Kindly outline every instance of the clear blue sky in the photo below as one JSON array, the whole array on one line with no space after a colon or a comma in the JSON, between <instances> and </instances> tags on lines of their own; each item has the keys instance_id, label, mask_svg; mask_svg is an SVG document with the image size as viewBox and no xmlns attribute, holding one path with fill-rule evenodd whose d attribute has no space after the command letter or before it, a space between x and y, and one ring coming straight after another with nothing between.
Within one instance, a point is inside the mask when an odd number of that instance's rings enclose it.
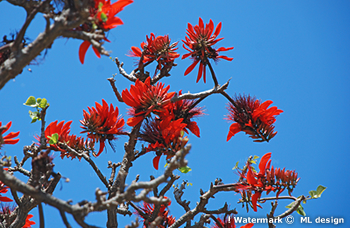
<instances>
[{"instance_id":1,"label":"clear blue sky","mask_svg":"<svg viewBox=\"0 0 350 228\"><path fill-rule=\"evenodd\" d=\"M230 0L214 1L201 0L183 1L136 1L119 14L125 24L110 31L107 38L113 42L105 45L106 49L112 51L111 57L118 57L124 64L128 73L134 68L135 59L126 56L132 46L138 46L151 31L157 35L169 34L173 42L184 40L187 23L197 24L200 16L206 23L211 19L217 24L221 21L223 25L220 37L225 37L216 47L236 47L224 54L235 59L231 62L222 60L214 67L221 85L231 78L227 92L232 95L239 93L251 94L263 100L272 100L277 107L285 111L276 119L277 136L268 143L254 143L245 133L239 133L226 143L226 138L230 123L223 119L227 113L225 97L217 95L211 96L202 103L208 115L198 118L197 122L201 130L201 138L190 135L190 142L193 149L188 157L189 165L194 171L180 177L194 184L186 189L184 197L190 201L193 208L198 200L200 187L206 191L215 178L220 177L224 183L234 182L239 178L231 169L238 160L242 164L251 154L260 156L272 151L272 165L288 169L296 169L301 179L294 193L295 197L307 193L321 184L328 187L320 199L308 201L304 208L307 215L313 219L319 216L345 218L345 228L349 223L348 206L350 202L348 194L349 178L347 171L349 156L349 123L350 55L350 1L234 1ZM103 99L118 106L126 120L126 105L117 101L106 78L117 72L115 65L108 57L97 58L91 49L87 52L85 64L81 65L78 58L78 49L81 41L60 38L56 41L38 66L29 66L16 79L8 83L0 92L0 122L13 121L12 131L21 131L18 145L3 147L8 155L22 157L22 146L31 144L40 129L39 123L31 124L28 114L29 107L22 106L28 96L46 97L51 105L48 110L47 121L73 120L72 133L79 133L83 110ZM75 203L84 199L93 200L96 187L104 188L91 168L83 161L60 159L57 153L55 171L71 179L70 183L61 182L53 195L66 200L72 199ZM170 91L198 92L214 87L211 81L195 83L197 67L189 76L183 77L184 70L192 63L190 59L180 60L177 67L172 70L172 77L163 79L164 83L171 85ZM25 11L2 1L0 5L0 31L2 36L19 30L25 19ZM263 209L248 214L236 204L240 197L232 193L220 193L208 204L208 209L217 209L227 202L243 216L264 217L270 209L269 203L262 204ZM136 161L127 180L129 184L137 174L141 174L140 180L149 180L149 175L159 176L163 168L156 172L151 165L154 154L150 153ZM119 137L116 154L109 146L95 161L107 177L110 173L106 165L108 160L119 162L123 154L123 145L127 138ZM59 212L45 205L45 218L50 227L63 227ZM45 28L44 19L37 15L28 32L29 38L33 39ZM104 227L107 213L94 213L87 218L88 223ZM117 86L120 91L130 87L130 82L117 74ZM179 217L184 210L174 202L170 208L172 215ZM280 202L276 215L285 210L284 205L291 202ZM127 225L131 219L119 216L120 225ZM78 227L72 216L67 216L73 227ZM34 219L38 223L37 209L33 209ZM186 53L179 42L179 54ZM298 221L293 227L303 227ZM322 226L314 224L305 227L317 227ZM160 167L166 162L162 158ZM288 227L293 225L283 225L277 227ZM301 216L295 214L296 221ZM171 190L167 196L172 197Z\"/></svg>"}]
</instances>

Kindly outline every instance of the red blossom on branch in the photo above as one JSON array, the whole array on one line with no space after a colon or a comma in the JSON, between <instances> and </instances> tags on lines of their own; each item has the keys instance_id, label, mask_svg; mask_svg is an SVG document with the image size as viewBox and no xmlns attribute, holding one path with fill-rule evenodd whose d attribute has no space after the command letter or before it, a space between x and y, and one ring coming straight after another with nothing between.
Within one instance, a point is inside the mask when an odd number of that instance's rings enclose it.
<instances>
[{"instance_id":1,"label":"red blossom on branch","mask_svg":"<svg viewBox=\"0 0 350 228\"><path fill-rule=\"evenodd\" d=\"M59 124L57 120L55 122L51 122L47 127L45 131L45 137L47 141L50 145L50 149L57 151L60 151L61 153L60 157L63 159L65 157L71 157L73 160L76 156L73 154L68 152L59 145L59 143L63 143L75 150L78 151L85 151L87 152L94 151L94 145L95 141L93 140L84 139L83 137L78 137L75 135L69 135L70 131L70 126L72 122L73 121L69 121L65 124L62 120ZM51 139L54 134L58 134L58 138L57 142L53 143L49 143ZM35 137L40 143L40 138L39 136L35 136ZM81 159L80 157L79 160Z\"/></svg>"},{"instance_id":2,"label":"red blossom on branch","mask_svg":"<svg viewBox=\"0 0 350 228\"><path fill-rule=\"evenodd\" d=\"M116 27L123 24L122 20L118 17L114 16L124 9L124 7L134 2L131 0L120 0L112 4L110 0L95 0L93 5L90 9L90 17L94 19L91 25L86 23L75 29L77 30L84 31L88 32L92 30L101 29L104 31L107 31ZM80 46L79 51L79 58L81 63L84 64L85 55L87 51L91 44L89 41L85 40ZM94 46L93 49L97 57L100 58L100 53ZM109 41L108 39L104 38L104 40Z\"/></svg>"},{"instance_id":3,"label":"red blossom on branch","mask_svg":"<svg viewBox=\"0 0 350 228\"><path fill-rule=\"evenodd\" d=\"M231 124L227 138L227 141L238 132L243 131L247 134L257 142L269 141L271 139L278 133L274 131L274 126L272 125L276 120L276 116L283 112L275 106L268 108L273 102L269 100L262 103L254 97L249 96L243 96L239 95L234 99L234 104L230 103L228 105L229 114L227 119L236 122Z\"/></svg>"},{"instance_id":4,"label":"red blossom on branch","mask_svg":"<svg viewBox=\"0 0 350 228\"><path fill-rule=\"evenodd\" d=\"M55 122L51 122L46 128L45 133L45 137L50 145L50 148L57 151L62 151L61 147L60 149L57 143L53 144L50 144L51 137L55 134L58 134L58 142L62 142L62 143L66 142L65 138L67 138L67 137L70 132L70 126L72 122L73 121L69 121L66 123L63 122L65 121L61 121L59 124L57 119ZM40 141L39 137L38 140Z\"/></svg>"},{"instance_id":5,"label":"red blossom on branch","mask_svg":"<svg viewBox=\"0 0 350 228\"><path fill-rule=\"evenodd\" d=\"M118 107L114 108L112 104L108 105L106 101L102 99L102 105L96 102L95 101L96 107L91 107L93 108L88 107L89 113L84 110L83 113L84 119L79 121L83 126L80 127L84 129L81 133L88 133L88 138L92 139L96 142L100 142L100 148L98 153L93 155L97 157L101 154L105 146L105 140L111 140L116 139L115 136L116 135L124 134L123 129L125 123L123 117L119 116L119 112Z\"/></svg>"},{"instance_id":6,"label":"red blossom on branch","mask_svg":"<svg viewBox=\"0 0 350 228\"><path fill-rule=\"evenodd\" d=\"M183 119L182 123L186 123L186 128L183 130L187 133L188 133L187 129L189 130L198 137L200 137L200 130L197 124L193 119L193 118L198 117L204 115L203 108L201 107L196 106L196 101L198 100L193 100L183 99L178 101L170 103L166 106L165 111L160 114L160 115L163 119L168 116L172 116L173 121L174 120ZM179 95L182 95L182 91L179 91Z\"/></svg>"},{"instance_id":7,"label":"red blossom on branch","mask_svg":"<svg viewBox=\"0 0 350 228\"><path fill-rule=\"evenodd\" d=\"M170 205L171 203L170 201L166 207L165 205L161 205L159 212L157 217L161 217L162 219L160 223L157 227L160 228L166 228L171 226L175 221L175 217L169 215L169 211L167 210L167 206L171 206ZM155 206L144 202L142 206L138 208L140 211L136 211L137 214L144 219L144 228L148 227L151 224L147 220L153 213L155 209ZM166 198L168 197L163 197Z\"/></svg>"},{"instance_id":8,"label":"red blossom on branch","mask_svg":"<svg viewBox=\"0 0 350 228\"><path fill-rule=\"evenodd\" d=\"M258 201L264 191L268 194L272 191L277 192L276 195L277 198L287 188L290 196L292 192L299 180L298 175L295 171L287 170L278 168L271 167L271 153L267 153L260 158L259 168L259 172L256 172L251 166L250 162L247 163L248 169L247 173L241 173L241 177L243 179L237 189L241 191L242 199L249 198L252 204L253 210L257 212Z\"/></svg>"},{"instance_id":9,"label":"red blossom on branch","mask_svg":"<svg viewBox=\"0 0 350 228\"><path fill-rule=\"evenodd\" d=\"M168 93L170 86L164 88L164 84L159 82L154 86L150 84L150 76L143 82L138 79L136 80L135 85L131 85L130 91L126 89L122 91L122 95L123 101L132 108L128 110L131 117L127 121L128 126L135 126L140 123L143 119L147 117L152 113L158 114L164 109L165 105L169 104L171 99L175 93L173 92Z\"/></svg>"},{"instance_id":10,"label":"red blossom on branch","mask_svg":"<svg viewBox=\"0 0 350 228\"><path fill-rule=\"evenodd\" d=\"M152 61L157 61L158 63L157 69L159 70L165 65L169 63L173 63L175 59L181 56L175 52L178 48L176 48L178 42L172 43L168 35L155 37L155 35L151 32L150 37L146 36L147 43L143 42L141 44L141 50L137 47L133 46L131 49L130 56L135 57L140 57L141 59L143 53L143 63L154 62Z\"/></svg>"},{"instance_id":11,"label":"red blossom on branch","mask_svg":"<svg viewBox=\"0 0 350 228\"><path fill-rule=\"evenodd\" d=\"M154 119L148 122L144 125L143 129L140 133L140 139L144 141L149 143L148 147L146 148L147 152L150 151L155 151L157 156L153 160L154 168L158 170L159 162L161 155L167 155L167 159L173 157L178 150L184 147L187 142L186 140L182 140L180 137L186 125L183 121L183 119L173 120L171 116L164 119Z\"/></svg>"},{"instance_id":12,"label":"red blossom on branch","mask_svg":"<svg viewBox=\"0 0 350 228\"><path fill-rule=\"evenodd\" d=\"M15 144L20 140L18 139L13 139L19 135L20 131L16 132L11 132L4 136L4 133L8 131L10 128L12 124L12 120L5 125L5 129L1 131L0 129L0 149L3 144ZM0 127L2 126L2 122L0 120Z\"/></svg>"},{"instance_id":13,"label":"red blossom on branch","mask_svg":"<svg viewBox=\"0 0 350 228\"><path fill-rule=\"evenodd\" d=\"M219 52L224 51L232 50L234 48L232 47L227 48L221 47L217 49L211 47L215 44L224 38L217 38L221 30L222 25L221 21L214 30L214 25L211 19L208 24L204 25L203 20L199 17L199 25L192 26L189 22L186 34L189 35L185 37L185 42L183 39L183 46L186 50L190 52L182 56L182 60L190 56L194 61L187 69L184 74L185 76L190 73L199 62L200 62L198 74L196 83L198 82L203 75L204 84L206 81L206 67L209 63L209 59L216 61L221 58L230 61L234 59L226 56L219 55Z\"/></svg>"}]
</instances>

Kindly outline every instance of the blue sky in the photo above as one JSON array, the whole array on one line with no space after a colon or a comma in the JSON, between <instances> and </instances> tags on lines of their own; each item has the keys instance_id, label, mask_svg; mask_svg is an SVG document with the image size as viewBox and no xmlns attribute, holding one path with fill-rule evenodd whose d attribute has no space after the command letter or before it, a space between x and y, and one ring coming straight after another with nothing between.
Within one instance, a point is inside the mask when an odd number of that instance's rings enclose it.
<instances>
[{"instance_id":1,"label":"blue sky","mask_svg":"<svg viewBox=\"0 0 350 228\"><path fill-rule=\"evenodd\" d=\"M272 165L296 170L301 179L293 195L306 195L320 184L328 187L320 199L309 201L303 206L307 215L313 219L319 216L345 218L345 223L339 227L345 227L349 218L347 206L350 202L348 195L349 179L347 172L350 148L348 139L350 123L347 119L349 114L350 33L350 1L215 1L200 0L184 1L136 1L118 15L125 23L108 33L108 39L113 42L105 44L106 49L112 51L111 57L117 57L124 63L127 73L134 69L135 59L126 56L132 46L138 46L152 32L158 35L169 35L173 42L180 41L178 51L181 55L186 53L182 45L188 23L196 25L200 16L207 23L211 18L215 24L224 23L219 37L226 37L215 46L235 47L224 54L235 59L231 62L223 60L213 66L221 85L231 78L227 92L231 95L241 93L254 95L263 101L272 100L276 106L284 111L275 123L278 134L268 143L255 143L248 136L241 132L226 143L226 138L230 124L225 120L227 99L219 95L213 95L201 103L206 108L206 115L197 119L201 132L201 137L189 136L192 149L188 157L189 165L194 171L181 176L180 180L187 180L194 185L186 189L184 197L191 201L190 207L194 207L199 198L199 189L207 190L212 182L219 176L226 183L234 182L239 178L232 170L237 160L242 164L251 154L260 156L272 151ZM23 104L29 96L46 97L50 104L46 121L73 120L72 133L79 134L83 110L103 99L118 106L122 115L127 119L126 105L118 102L106 79L117 72L115 65L108 57L97 58L91 49L87 52L84 66L79 63L78 48L82 41L60 38L54 44L40 64L27 67L15 80L9 82L0 92L0 122L13 121L12 131L20 131L20 142L14 146L5 146L3 150L9 155L22 158L22 147L32 143L34 135L40 133L39 123L31 124L27 108ZM61 182L53 195L66 200L71 199L76 203L84 199L93 200L96 187L104 188L91 168L83 161L61 160L58 156L54 159L55 171L70 179L69 183ZM177 65L171 72L172 77L166 78L161 82L171 85L170 91L197 92L213 88L213 81L195 83L197 68L184 78L183 73L191 63L190 59L178 60ZM6 2L0 2L0 31L2 36L19 30L25 19L25 11ZM220 193L208 204L208 209L217 209L227 201L231 208L237 208L240 216L264 217L271 207L268 203L262 204L263 208L256 213L251 210L249 214L237 204L240 196L233 193ZM154 154L150 153L135 162L127 181L131 182L137 174L141 174L140 180L149 180L149 175L160 176L162 169L155 171L151 164ZM105 175L109 177L110 171L106 168L108 159L118 163L123 155L123 145L127 138L123 136L118 139L116 154L110 147L95 160ZM53 227L64 227L58 211L44 205L46 223ZM26 35L33 40L44 27L44 19L37 15ZM104 227L106 220L106 213L94 213L87 218L88 223ZM117 86L120 91L130 87L130 82L117 74ZM182 216L183 209L173 201L169 212L176 217ZM298 223L300 216L295 213L296 222L293 226L284 224L277 227L320 227L315 223L307 225ZM289 202L281 201L276 214L282 213ZM119 216L121 227L129 223L130 219ZM38 222L37 209L33 209L34 221ZM73 227L78 227L71 216L67 216ZM265 225L257 225L253 227L268 227ZM166 162L162 158L161 167ZM167 196L172 197L172 190Z\"/></svg>"}]
</instances>

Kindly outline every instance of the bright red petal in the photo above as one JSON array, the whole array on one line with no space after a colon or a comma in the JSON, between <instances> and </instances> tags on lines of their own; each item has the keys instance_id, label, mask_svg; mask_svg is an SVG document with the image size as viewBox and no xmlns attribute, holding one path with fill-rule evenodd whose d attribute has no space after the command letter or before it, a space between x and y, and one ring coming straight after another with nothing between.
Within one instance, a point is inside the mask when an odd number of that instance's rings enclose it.
<instances>
[{"instance_id":1,"label":"bright red petal","mask_svg":"<svg viewBox=\"0 0 350 228\"><path fill-rule=\"evenodd\" d=\"M79 52L79 58L81 63L84 64L84 61L86 53L88 49L91 44L89 41L85 41L80 45Z\"/></svg>"},{"instance_id":2,"label":"bright red petal","mask_svg":"<svg viewBox=\"0 0 350 228\"><path fill-rule=\"evenodd\" d=\"M92 47L94 52L98 58L101 58L100 52L94 47Z\"/></svg>"},{"instance_id":3,"label":"bright red petal","mask_svg":"<svg viewBox=\"0 0 350 228\"><path fill-rule=\"evenodd\" d=\"M158 170L159 166L159 161L161 156L156 156L153 160L153 165L156 170Z\"/></svg>"},{"instance_id":4,"label":"bright red petal","mask_svg":"<svg viewBox=\"0 0 350 228\"><path fill-rule=\"evenodd\" d=\"M198 137L200 137L200 130L196 122L190 122L187 126L187 127L192 133Z\"/></svg>"},{"instance_id":5,"label":"bright red petal","mask_svg":"<svg viewBox=\"0 0 350 228\"><path fill-rule=\"evenodd\" d=\"M199 60L195 60L186 70L184 74L185 76L191 72L197 64L198 64Z\"/></svg>"},{"instance_id":6,"label":"bright red petal","mask_svg":"<svg viewBox=\"0 0 350 228\"><path fill-rule=\"evenodd\" d=\"M265 174L265 171L267 162L271 159L271 155L272 153L270 152L268 153L267 153L264 155L262 157L259 164L259 174L257 175L262 176L266 175Z\"/></svg>"},{"instance_id":7,"label":"bright red petal","mask_svg":"<svg viewBox=\"0 0 350 228\"><path fill-rule=\"evenodd\" d=\"M250 228L254 226L254 224L253 223L249 223L245 225L240 227L241 228Z\"/></svg>"},{"instance_id":8,"label":"bright red petal","mask_svg":"<svg viewBox=\"0 0 350 228\"><path fill-rule=\"evenodd\" d=\"M256 213L257 211L257 201L259 197L260 199L261 193L262 192L255 192L255 193L251 198L252 203L253 207L253 209Z\"/></svg>"}]
</instances>

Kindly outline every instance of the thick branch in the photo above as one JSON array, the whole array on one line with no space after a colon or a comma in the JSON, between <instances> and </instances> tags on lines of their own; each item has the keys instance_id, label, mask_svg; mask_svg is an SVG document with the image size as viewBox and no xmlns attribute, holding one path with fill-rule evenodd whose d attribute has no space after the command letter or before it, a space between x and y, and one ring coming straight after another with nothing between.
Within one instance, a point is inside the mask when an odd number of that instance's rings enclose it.
<instances>
[{"instance_id":1,"label":"thick branch","mask_svg":"<svg viewBox=\"0 0 350 228\"><path fill-rule=\"evenodd\" d=\"M39 34L37 38L25 48L21 48L16 51L11 53L10 57L0 66L0 89L4 87L7 82L15 77L22 72L22 69L26 66L35 58L45 49L51 46L51 45L57 37L61 36L61 33L65 30L74 28L85 22L87 19L89 14L88 10L81 12L79 18L75 13L74 17L70 9L66 9L58 16L54 18L54 23L50 27L50 29ZM66 18L77 18L75 21L70 21Z\"/></svg>"}]
</instances>

